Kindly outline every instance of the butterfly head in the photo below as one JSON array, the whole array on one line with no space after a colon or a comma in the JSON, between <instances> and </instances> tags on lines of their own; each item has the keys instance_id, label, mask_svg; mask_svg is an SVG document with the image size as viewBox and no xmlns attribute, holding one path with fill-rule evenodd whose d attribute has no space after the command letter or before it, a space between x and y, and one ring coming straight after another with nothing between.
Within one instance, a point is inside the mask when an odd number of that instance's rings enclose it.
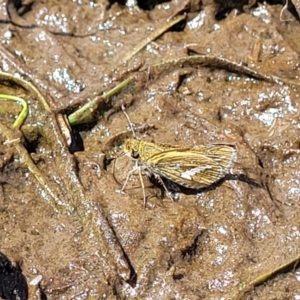
<instances>
[{"instance_id":1,"label":"butterfly head","mask_svg":"<svg viewBox=\"0 0 300 300\"><path fill-rule=\"evenodd\" d=\"M134 159L138 159L140 155L139 156L139 151L140 141L136 139L132 138L125 140L123 151L124 149L125 154L133 158Z\"/></svg>"}]
</instances>

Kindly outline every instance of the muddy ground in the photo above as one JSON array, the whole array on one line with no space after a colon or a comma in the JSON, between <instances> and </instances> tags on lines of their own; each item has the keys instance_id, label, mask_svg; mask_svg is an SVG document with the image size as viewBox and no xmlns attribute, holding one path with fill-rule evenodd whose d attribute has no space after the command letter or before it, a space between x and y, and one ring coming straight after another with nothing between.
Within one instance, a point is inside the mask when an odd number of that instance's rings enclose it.
<instances>
[{"instance_id":1,"label":"muddy ground","mask_svg":"<svg viewBox=\"0 0 300 300\"><path fill-rule=\"evenodd\" d=\"M41 274L40 288L29 284L29 299L296 299L300 299L299 271L297 267L300 245L300 215L299 126L300 26L294 15L280 5L260 4L240 14L233 11L223 20L215 21L216 8L213 1L193 2L193 12L187 11L183 1L173 1L156 6L152 11L146 12L130 4L125 8L115 3L107 10L107 1L35 1L22 18L24 27L11 24L3 0L0 6L1 70L30 81L45 98L51 109L46 109L34 93L10 80L1 80L1 93L23 97L29 104L29 115L21 129L26 138L10 128L21 107L11 102L1 102L1 112L0 149L0 251L21 268L28 283ZM236 161L230 173L238 174L202 191L187 191L166 182L176 198L173 202L155 182L143 179L147 201L145 208L139 176L133 176L122 194L114 176L122 183L134 164L128 156L117 158L114 171L112 158L121 151L124 138L132 136L127 120L120 108L123 103L139 138L151 142L172 144L187 147L222 143L234 145L238 151ZM87 124L73 126L82 139L84 148L78 146L74 154L70 153L58 128L56 116L61 113L69 114L85 103L108 91L132 75L135 80L113 97L106 100L100 97L96 118ZM187 23L168 31L168 23L183 11L187 12ZM288 267L270 276L283 265ZM146 46L137 49L143 41ZM167 28L158 35L157 30Z\"/></svg>"}]
</instances>

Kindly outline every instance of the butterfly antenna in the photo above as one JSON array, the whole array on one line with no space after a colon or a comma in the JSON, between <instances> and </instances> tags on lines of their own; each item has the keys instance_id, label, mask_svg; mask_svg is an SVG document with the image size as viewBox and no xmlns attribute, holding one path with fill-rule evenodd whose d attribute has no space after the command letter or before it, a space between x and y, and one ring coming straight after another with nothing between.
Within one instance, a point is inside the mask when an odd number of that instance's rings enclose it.
<instances>
[{"instance_id":1,"label":"butterfly antenna","mask_svg":"<svg viewBox=\"0 0 300 300\"><path fill-rule=\"evenodd\" d=\"M128 115L125 110L125 106L123 104L121 107L123 112L125 115L130 127L134 138L136 138L136 135L132 124L133 124L130 119Z\"/></svg>"}]
</instances>

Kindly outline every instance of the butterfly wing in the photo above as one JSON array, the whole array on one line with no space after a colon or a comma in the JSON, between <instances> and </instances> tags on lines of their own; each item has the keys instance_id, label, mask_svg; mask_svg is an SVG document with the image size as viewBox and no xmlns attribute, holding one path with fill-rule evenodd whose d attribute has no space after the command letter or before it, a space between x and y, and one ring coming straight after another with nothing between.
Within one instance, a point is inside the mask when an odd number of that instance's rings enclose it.
<instances>
[{"instance_id":1,"label":"butterfly wing","mask_svg":"<svg viewBox=\"0 0 300 300\"><path fill-rule=\"evenodd\" d=\"M154 155L145 163L149 170L181 185L188 188L200 189L208 186L222 178L228 173L235 157L235 149L233 146L225 145L212 145L208 146L191 148L185 148L181 149L177 148L167 150Z\"/></svg>"}]
</instances>

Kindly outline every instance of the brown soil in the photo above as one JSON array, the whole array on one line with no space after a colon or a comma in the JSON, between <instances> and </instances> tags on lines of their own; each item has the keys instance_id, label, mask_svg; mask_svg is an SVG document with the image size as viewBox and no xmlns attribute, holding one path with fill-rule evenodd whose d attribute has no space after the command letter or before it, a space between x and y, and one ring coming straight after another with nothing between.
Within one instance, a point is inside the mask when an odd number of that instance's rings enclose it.
<instances>
[{"instance_id":1,"label":"brown soil","mask_svg":"<svg viewBox=\"0 0 300 300\"><path fill-rule=\"evenodd\" d=\"M14 142L8 146L2 145L7 138L0 134L0 250L12 260L18 261L28 282L42 274L41 288L48 299L300 299L299 270L290 267L265 281L263 276L299 258L300 235L299 104L299 86L266 80L241 72L233 72L230 66L212 63L175 65L158 72L150 67L163 62L198 54L222 58L251 68L259 73L298 80L300 75L299 57L300 25L286 10L280 20L281 5L260 5L246 13L237 15L233 12L223 21L214 20L215 6L209 1L203 1L200 11L188 15L188 22L183 31L167 31L136 54L130 55L136 46L184 6L177 1L162 4L147 13L134 7L121 7L116 3L107 11L107 1L34 1L30 11L21 17L31 26L23 28L10 23L4 5L0 5L1 71L20 75L34 84L47 99L54 114L67 111L109 90L126 77L137 75L135 84L99 109L97 121L86 127L78 127L84 142L84 151L61 158L54 137L38 136L25 145L39 169L60 194L59 203L53 199L22 162L20 153L14 149ZM232 178L204 191L191 193L178 189L174 203L144 176L147 205L143 207L143 196L138 175L133 177L123 194L117 191L122 187L113 179L113 166L108 157L120 150L120 139L131 134L119 134L129 129L125 116L120 110L122 103L135 126L152 125L148 130L137 130L138 138L147 141L192 147L197 145L228 143L237 146L237 160L232 172L246 176ZM41 112L37 99L19 87L3 81L0 92L25 98L30 104L29 116L24 125L28 128L43 127L50 131L52 119ZM0 122L10 126L19 109L16 104L1 102ZM134 164L130 158L122 156L116 160L115 176L122 182ZM72 181L75 177L87 197L87 203L79 201ZM61 165L69 160L76 164L74 175ZM29 299L40 299L40 292L31 286Z\"/></svg>"}]
</instances>

